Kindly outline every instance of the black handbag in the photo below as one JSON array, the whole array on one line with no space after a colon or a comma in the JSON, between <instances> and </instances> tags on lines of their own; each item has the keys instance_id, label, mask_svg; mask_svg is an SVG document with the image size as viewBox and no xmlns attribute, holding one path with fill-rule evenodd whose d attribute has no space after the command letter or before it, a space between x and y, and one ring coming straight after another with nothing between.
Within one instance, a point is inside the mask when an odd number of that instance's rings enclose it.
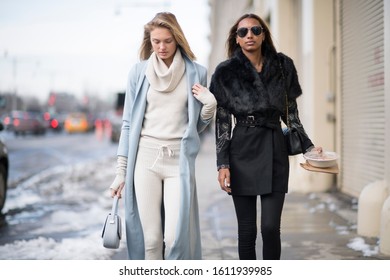
<instances>
[{"instance_id":1,"label":"black handbag","mask_svg":"<svg viewBox=\"0 0 390 280\"><path fill-rule=\"evenodd\" d=\"M283 129L283 132L287 148L288 154L289 155L291 156L303 153L301 136L300 135L299 131L293 128L287 127Z\"/></svg>"},{"instance_id":2,"label":"black handbag","mask_svg":"<svg viewBox=\"0 0 390 280\"><path fill-rule=\"evenodd\" d=\"M286 123L287 127L283 129L283 132L287 149L289 157L290 156L291 156L303 153L302 143L302 139L300 133L296 128L292 128L289 121L288 102L288 97L286 87L285 86L285 91L286 113ZM281 65L279 61L279 64L284 83L285 83L285 78L283 70Z\"/></svg>"}]
</instances>

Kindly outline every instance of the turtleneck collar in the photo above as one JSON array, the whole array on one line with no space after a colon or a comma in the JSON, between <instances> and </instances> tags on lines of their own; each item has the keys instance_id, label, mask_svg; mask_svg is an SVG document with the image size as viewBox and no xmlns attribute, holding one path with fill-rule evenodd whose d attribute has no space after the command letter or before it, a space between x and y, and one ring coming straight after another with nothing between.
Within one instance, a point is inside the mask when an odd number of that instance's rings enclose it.
<instances>
[{"instance_id":1,"label":"turtleneck collar","mask_svg":"<svg viewBox=\"0 0 390 280\"><path fill-rule=\"evenodd\" d=\"M167 66L162 59L157 56L154 52L150 56L148 65L146 71L146 76L149 82L151 87L155 90L161 92L170 92L175 89L184 74L185 70L185 62L182 56L181 52L178 47L174 56L172 63L169 68Z\"/></svg>"}]
</instances>

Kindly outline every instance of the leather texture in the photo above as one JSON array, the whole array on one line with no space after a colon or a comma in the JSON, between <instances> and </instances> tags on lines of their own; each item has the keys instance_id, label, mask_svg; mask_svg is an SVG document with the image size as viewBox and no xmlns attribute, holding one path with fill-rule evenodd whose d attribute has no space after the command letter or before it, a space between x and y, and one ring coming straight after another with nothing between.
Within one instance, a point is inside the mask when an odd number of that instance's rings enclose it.
<instances>
[{"instance_id":1,"label":"leather texture","mask_svg":"<svg viewBox=\"0 0 390 280\"><path fill-rule=\"evenodd\" d=\"M115 196L113 200L113 204L111 212L108 214L104 223L102 231L103 247L111 249L115 249L119 248L120 242L122 235L122 228L121 219L117 212L118 212L118 204L119 200L117 196Z\"/></svg>"},{"instance_id":2,"label":"leather texture","mask_svg":"<svg viewBox=\"0 0 390 280\"><path fill-rule=\"evenodd\" d=\"M288 155L295 155L303 153L302 143L302 139L300 134L298 130L293 128L283 128L283 133L285 137L287 147Z\"/></svg>"}]
</instances>

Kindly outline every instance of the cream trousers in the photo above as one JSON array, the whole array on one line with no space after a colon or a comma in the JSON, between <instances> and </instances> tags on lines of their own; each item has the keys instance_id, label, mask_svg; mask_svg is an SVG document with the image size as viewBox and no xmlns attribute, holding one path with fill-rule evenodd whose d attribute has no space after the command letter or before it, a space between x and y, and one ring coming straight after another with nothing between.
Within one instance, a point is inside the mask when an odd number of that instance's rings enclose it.
<instances>
[{"instance_id":1,"label":"cream trousers","mask_svg":"<svg viewBox=\"0 0 390 280\"><path fill-rule=\"evenodd\" d=\"M161 143L155 142L141 137L137 157L135 168L134 181L137 204L144 236L145 250L145 259L150 260L160 260L164 258L163 253L163 247L165 242L165 253L167 254L175 240L176 228L178 221L181 197L180 192L179 162L180 148L180 141Z\"/></svg>"}]
</instances>

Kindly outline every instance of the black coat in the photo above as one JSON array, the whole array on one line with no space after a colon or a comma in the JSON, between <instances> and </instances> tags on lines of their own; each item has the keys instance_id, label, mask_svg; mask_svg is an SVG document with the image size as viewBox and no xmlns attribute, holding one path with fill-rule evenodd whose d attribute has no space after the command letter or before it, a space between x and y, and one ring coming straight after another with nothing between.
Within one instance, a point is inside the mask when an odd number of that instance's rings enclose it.
<instances>
[{"instance_id":1,"label":"black coat","mask_svg":"<svg viewBox=\"0 0 390 280\"><path fill-rule=\"evenodd\" d=\"M299 119L296 100L302 93L294 63L289 57L281 53L264 57L262 72L258 73L246 56L239 49L232 58L225 61L218 65L212 77L210 90L215 96L217 101L216 130L217 160L218 168L230 168L232 195L260 195L275 191L287 193L288 187L289 165L288 156L280 123L280 118L286 123L286 91L288 96L289 114L290 125L301 130L305 137L303 145L305 149L313 145L307 136ZM232 134L232 115L237 119L242 119L250 115L254 115L264 121L262 125L254 127L235 126ZM275 119L278 123L275 127Z\"/></svg>"}]
</instances>

